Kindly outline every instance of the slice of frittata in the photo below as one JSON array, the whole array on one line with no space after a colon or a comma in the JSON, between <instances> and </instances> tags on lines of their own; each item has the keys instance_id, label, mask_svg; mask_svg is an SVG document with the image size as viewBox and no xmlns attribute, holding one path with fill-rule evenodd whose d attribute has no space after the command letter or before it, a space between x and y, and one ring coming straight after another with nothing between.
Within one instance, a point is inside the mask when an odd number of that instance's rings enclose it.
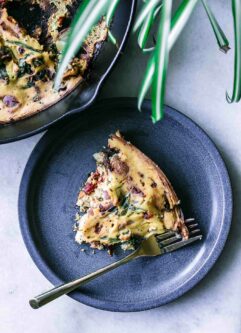
<instances>
[{"instance_id":1,"label":"slice of frittata","mask_svg":"<svg viewBox=\"0 0 241 333\"><path fill-rule=\"evenodd\" d=\"M85 184L79 194L77 204L80 210L79 218L75 226L76 234L76 241L79 243L88 243L94 248L110 247L114 244L120 243L123 249L128 249L133 248L133 240L138 239L145 238L152 234L161 234L170 229L181 233L184 238L188 238L188 232L184 222L184 218L179 205L180 203L170 183L167 178L157 165L132 144L124 139L118 131L116 134L110 136L108 143L108 148L101 152L94 155L97 165L96 171L91 173Z\"/></svg>"}]
</instances>

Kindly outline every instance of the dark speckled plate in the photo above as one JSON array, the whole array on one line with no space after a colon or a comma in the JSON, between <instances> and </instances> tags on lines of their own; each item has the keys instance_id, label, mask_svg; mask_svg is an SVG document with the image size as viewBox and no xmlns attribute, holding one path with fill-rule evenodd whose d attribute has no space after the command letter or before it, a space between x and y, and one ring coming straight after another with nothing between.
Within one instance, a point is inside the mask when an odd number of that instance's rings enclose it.
<instances>
[{"instance_id":1,"label":"dark speckled plate","mask_svg":"<svg viewBox=\"0 0 241 333\"><path fill-rule=\"evenodd\" d=\"M40 140L33 152L26 167L21 184L19 200L19 210L20 224L24 240L32 258L43 274L55 285L68 281L91 272L118 259L123 254L117 254L111 257L104 251L94 253L87 247L86 252L81 252L79 246L74 241L72 226L74 221L76 200L80 185L84 182L88 173L96 167L91 154L99 150L107 141L108 135L118 129L131 141L158 164L169 178L182 202L182 206L186 217L194 217L200 225L204 235L203 241L162 257L139 259L103 276L69 295L84 304L107 310L116 311L137 311L159 306L175 299L190 289L206 275L220 254L226 240L230 226L232 209L232 199L229 178L223 162L215 146L203 131L189 119L171 108L166 107L165 119L154 126L150 119L150 103L146 101L143 114L136 111L136 99L114 99L100 102L68 123L52 129ZM42 290L36 284L36 294Z\"/></svg>"}]
</instances>

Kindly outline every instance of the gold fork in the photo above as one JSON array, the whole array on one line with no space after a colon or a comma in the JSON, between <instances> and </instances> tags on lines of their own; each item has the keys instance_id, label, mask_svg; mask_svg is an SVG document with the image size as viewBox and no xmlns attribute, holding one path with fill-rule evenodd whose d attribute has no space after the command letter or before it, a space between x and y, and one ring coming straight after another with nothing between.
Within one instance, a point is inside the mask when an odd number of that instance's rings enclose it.
<instances>
[{"instance_id":1,"label":"gold fork","mask_svg":"<svg viewBox=\"0 0 241 333\"><path fill-rule=\"evenodd\" d=\"M189 233L190 239L185 240L177 233L173 231L168 231L160 235L155 236L154 234L147 239L143 240L141 244L137 249L127 256L122 259L96 271L85 276L67 283L65 283L39 295L30 300L29 303L32 308L37 309L46 304L52 301L65 294L68 294L82 285L112 270L137 258L145 256L156 256L176 250L181 248L198 240L202 240L202 235L200 231L199 227L197 223L193 223L194 219L190 219L185 221L186 225L189 229Z\"/></svg>"}]
</instances>

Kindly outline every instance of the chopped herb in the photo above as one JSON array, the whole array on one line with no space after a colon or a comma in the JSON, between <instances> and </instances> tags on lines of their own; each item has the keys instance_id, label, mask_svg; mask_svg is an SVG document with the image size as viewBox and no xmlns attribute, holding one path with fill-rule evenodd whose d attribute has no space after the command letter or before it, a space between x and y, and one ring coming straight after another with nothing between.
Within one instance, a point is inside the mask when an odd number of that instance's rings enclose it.
<instances>
[{"instance_id":1,"label":"chopped herb","mask_svg":"<svg viewBox=\"0 0 241 333\"><path fill-rule=\"evenodd\" d=\"M1 64L3 62L10 61L13 57L12 51L7 47L3 46L4 47L0 47L0 60Z\"/></svg>"},{"instance_id":2,"label":"chopped herb","mask_svg":"<svg viewBox=\"0 0 241 333\"><path fill-rule=\"evenodd\" d=\"M115 206L113 206L109 208L108 211L109 212L113 212L117 210L117 207Z\"/></svg>"},{"instance_id":3,"label":"chopped herb","mask_svg":"<svg viewBox=\"0 0 241 333\"><path fill-rule=\"evenodd\" d=\"M44 64L44 59L42 58L35 58L35 60L34 58L32 62L34 67L38 67Z\"/></svg>"},{"instance_id":4,"label":"chopped herb","mask_svg":"<svg viewBox=\"0 0 241 333\"><path fill-rule=\"evenodd\" d=\"M43 51L41 50L39 50L32 47L24 43L17 41L6 40L6 43L19 46L22 47L23 47L30 50L35 52L40 53Z\"/></svg>"},{"instance_id":5,"label":"chopped herb","mask_svg":"<svg viewBox=\"0 0 241 333\"><path fill-rule=\"evenodd\" d=\"M131 233L131 232L128 228L128 230L122 232L122 235L126 235Z\"/></svg>"},{"instance_id":6,"label":"chopped herb","mask_svg":"<svg viewBox=\"0 0 241 333\"><path fill-rule=\"evenodd\" d=\"M9 78L8 74L6 70L6 67L4 65L0 65L0 80L4 80L7 85L9 82Z\"/></svg>"},{"instance_id":7,"label":"chopped herb","mask_svg":"<svg viewBox=\"0 0 241 333\"><path fill-rule=\"evenodd\" d=\"M20 59L19 62L19 66L18 75L17 73L18 78L20 78L24 76L26 74L31 75L29 74L33 74L32 73L31 65L27 63L24 59Z\"/></svg>"},{"instance_id":8,"label":"chopped herb","mask_svg":"<svg viewBox=\"0 0 241 333\"><path fill-rule=\"evenodd\" d=\"M118 237L116 238L109 238L108 241L110 244L113 244L121 242L120 241Z\"/></svg>"},{"instance_id":9,"label":"chopped herb","mask_svg":"<svg viewBox=\"0 0 241 333\"><path fill-rule=\"evenodd\" d=\"M33 78L30 78L27 82L26 86L24 86L24 89L27 89L32 87L35 86L35 82L34 82Z\"/></svg>"},{"instance_id":10,"label":"chopped herb","mask_svg":"<svg viewBox=\"0 0 241 333\"><path fill-rule=\"evenodd\" d=\"M40 101L40 98L42 98L38 95L35 95L32 100L34 101L32 102L36 102Z\"/></svg>"}]
</instances>

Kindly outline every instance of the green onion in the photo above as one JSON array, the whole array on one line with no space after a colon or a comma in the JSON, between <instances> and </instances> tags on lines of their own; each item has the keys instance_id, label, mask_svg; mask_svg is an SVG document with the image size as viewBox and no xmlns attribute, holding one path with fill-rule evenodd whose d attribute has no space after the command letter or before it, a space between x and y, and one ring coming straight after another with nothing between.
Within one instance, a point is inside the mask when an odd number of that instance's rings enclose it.
<instances>
[{"instance_id":1,"label":"green onion","mask_svg":"<svg viewBox=\"0 0 241 333\"><path fill-rule=\"evenodd\" d=\"M135 32L140 28L142 24L145 20L148 14L154 9L163 1L159 0L148 0L150 1L146 2L145 3L142 10L141 11L135 23L133 30Z\"/></svg>"},{"instance_id":2,"label":"green onion","mask_svg":"<svg viewBox=\"0 0 241 333\"><path fill-rule=\"evenodd\" d=\"M229 46L229 42L227 38L216 19L214 15L206 1L207 0L202 0L202 3L204 7L210 22L218 44L220 49L221 50L226 53L227 53L230 48Z\"/></svg>"},{"instance_id":3,"label":"green onion","mask_svg":"<svg viewBox=\"0 0 241 333\"><path fill-rule=\"evenodd\" d=\"M156 17L160 11L162 7L162 4L155 9L155 8L152 9L146 18L141 27L138 36L138 43L143 52L149 52L153 51L155 47L153 47L146 49L145 48L149 35L151 28L153 25Z\"/></svg>"},{"instance_id":4,"label":"green onion","mask_svg":"<svg viewBox=\"0 0 241 333\"><path fill-rule=\"evenodd\" d=\"M191 15L196 5L199 0L183 0L176 11L171 24L171 31L169 39L169 50L171 49L178 38L183 29Z\"/></svg>"},{"instance_id":5,"label":"green onion","mask_svg":"<svg viewBox=\"0 0 241 333\"><path fill-rule=\"evenodd\" d=\"M144 49L149 35L149 33L154 21L154 15L155 9L153 8L150 12L147 17L143 23L143 24L140 30L138 37L138 43L141 49Z\"/></svg>"},{"instance_id":6,"label":"green onion","mask_svg":"<svg viewBox=\"0 0 241 333\"><path fill-rule=\"evenodd\" d=\"M111 245L112 244L119 243L120 241L121 240L117 237L115 238L109 238L108 241Z\"/></svg>"},{"instance_id":7,"label":"green onion","mask_svg":"<svg viewBox=\"0 0 241 333\"><path fill-rule=\"evenodd\" d=\"M229 103L236 102L240 101L241 95L241 4L240 0L233 0L232 3L233 20L234 24L235 49L234 66L234 77L233 88L232 97L230 97L227 92L226 94L226 98Z\"/></svg>"},{"instance_id":8,"label":"green onion","mask_svg":"<svg viewBox=\"0 0 241 333\"><path fill-rule=\"evenodd\" d=\"M25 43L18 41L16 41L6 40L6 43L19 46L27 49L37 53L41 53L43 52L42 49L36 49L32 47Z\"/></svg>"},{"instance_id":9,"label":"green onion","mask_svg":"<svg viewBox=\"0 0 241 333\"><path fill-rule=\"evenodd\" d=\"M79 50L86 37L90 31L92 27L96 24L102 15L104 15L110 6L113 0L85 0L80 6L70 28L70 32L63 51L58 69L55 80L55 89L58 89L61 84L62 77L68 65Z\"/></svg>"},{"instance_id":10,"label":"green onion","mask_svg":"<svg viewBox=\"0 0 241 333\"><path fill-rule=\"evenodd\" d=\"M152 83L153 75L154 75L155 67L154 57L152 56L149 60L145 74L143 79L138 97L138 108L140 112L141 110L142 104L145 97Z\"/></svg>"},{"instance_id":11,"label":"green onion","mask_svg":"<svg viewBox=\"0 0 241 333\"><path fill-rule=\"evenodd\" d=\"M112 21L113 17L117 7L120 1L121 0L112 0L112 3L110 5L106 15L106 23L109 28Z\"/></svg>"},{"instance_id":12,"label":"green onion","mask_svg":"<svg viewBox=\"0 0 241 333\"><path fill-rule=\"evenodd\" d=\"M163 110L165 90L166 76L168 64L169 57L168 42L169 31L170 31L171 20L172 0L164 0L163 5L159 27L157 43L155 52L154 57L155 63L155 67L152 85L152 117L153 123L161 119L163 115Z\"/></svg>"},{"instance_id":13,"label":"green onion","mask_svg":"<svg viewBox=\"0 0 241 333\"><path fill-rule=\"evenodd\" d=\"M143 0L144 4L138 16L134 26L134 33L139 29L138 38L138 45L144 53L152 53L148 62L138 98L138 107L141 111L141 106L148 90L152 87L152 116L153 122L160 120L163 115L165 87L169 53L179 36L192 13L195 6L199 0L182 0L172 19L171 18L172 0ZM68 65L77 53L88 34L101 17L106 15L106 23L109 30L108 34L111 42L117 45L117 41L110 31L110 26L115 12L120 0L83 0L71 25L69 34L62 53L60 62L55 81L56 89L60 86L62 77ZM241 0L232 0L232 5L235 40L234 77L232 96L226 95L228 102L238 102L241 98ZM206 0L201 0L210 22L218 44L221 50L226 52L230 49L228 40L216 19ZM156 45L150 47L146 47L151 30L161 9L161 14Z\"/></svg>"},{"instance_id":14,"label":"green onion","mask_svg":"<svg viewBox=\"0 0 241 333\"><path fill-rule=\"evenodd\" d=\"M183 0L176 12L171 22L171 26L172 28L169 34L168 41L168 49L170 53L170 51L180 34L188 20L194 8L198 1L199 0ZM147 92L152 84L153 77L155 70L155 59L153 54L148 63L146 72L145 73L138 98L138 109L141 110L141 106ZM153 110L154 117L153 119L154 123L158 119L155 119L156 110ZM165 82L160 76L159 80ZM159 75L162 76L162 72L160 70ZM161 110L160 115L164 114ZM161 107L163 111L163 104Z\"/></svg>"},{"instance_id":15,"label":"green onion","mask_svg":"<svg viewBox=\"0 0 241 333\"><path fill-rule=\"evenodd\" d=\"M107 12L106 18L106 22L108 29L109 27L108 36L113 44L117 46L118 46L118 44L116 38L115 38L110 30L110 26L112 22L113 17L117 7L120 1L121 0L112 0L112 2Z\"/></svg>"}]
</instances>

